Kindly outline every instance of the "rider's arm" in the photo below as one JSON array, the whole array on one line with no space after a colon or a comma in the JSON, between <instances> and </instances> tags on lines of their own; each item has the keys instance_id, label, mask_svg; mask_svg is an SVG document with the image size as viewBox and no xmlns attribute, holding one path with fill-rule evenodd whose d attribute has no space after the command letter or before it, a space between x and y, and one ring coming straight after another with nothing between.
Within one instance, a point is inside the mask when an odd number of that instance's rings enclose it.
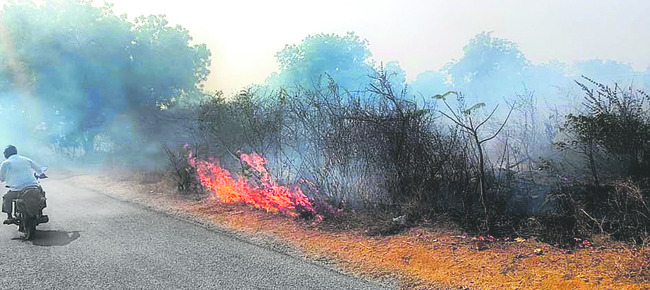
<instances>
[{"instance_id":1,"label":"rider's arm","mask_svg":"<svg viewBox=\"0 0 650 290\"><path fill-rule=\"evenodd\" d=\"M0 182L5 182L6 180L7 163L6 162L2 162L2 164L0 166Z\"/></svg>"},{"instance_id":2,"label":"rider's arm","mask_svg":"<svg viewBox=\"0 0 650 290\"><path fill-rule=\"evenodd\" d=\"M28 158L29 159L27 159L31 167L38 175L42 174L41 167L32 160Z\"/></svg>"}]
</instances>

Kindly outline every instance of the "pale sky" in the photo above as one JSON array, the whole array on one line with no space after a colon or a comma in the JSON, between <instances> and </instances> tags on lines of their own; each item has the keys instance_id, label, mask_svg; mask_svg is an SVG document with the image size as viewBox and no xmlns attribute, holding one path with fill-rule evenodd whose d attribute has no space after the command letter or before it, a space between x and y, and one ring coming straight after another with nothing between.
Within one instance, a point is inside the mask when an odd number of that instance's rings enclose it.
<instances>
[{"instance_id":1,"label":"pale sky","mask_svg":"<svg viewBox=\"0 0 650 290\"><path fill-rule=\"evenodd\" d=\"M274 54L288 44L297 44L309 34L332 33L342 35L351 30L369 41L369 48L376 62L398 61L407 74L408 81L427 70L439 70L446 62L462 57L462 49L473 36L484 31L493 31L493 36L516 42L528 59L535 63L557 60L569 63L593 58L610 59L630 64L637 70L645 70L650 64L650 1L641 0L627 1L582 0L578 1L468 0L440 1L428 0L336 0L320 1L298 0L236 0L230 1L170 0L107 0L115 4L114 10L119 14L125 13L132 17L142 14L165 14L171 24L179 24L188 29L196 42L207 44L212 53L211 75L206 85L209 89L221 89L228 95L247 85L261 82L278 68Z\"/></svg>"}]
</instances>

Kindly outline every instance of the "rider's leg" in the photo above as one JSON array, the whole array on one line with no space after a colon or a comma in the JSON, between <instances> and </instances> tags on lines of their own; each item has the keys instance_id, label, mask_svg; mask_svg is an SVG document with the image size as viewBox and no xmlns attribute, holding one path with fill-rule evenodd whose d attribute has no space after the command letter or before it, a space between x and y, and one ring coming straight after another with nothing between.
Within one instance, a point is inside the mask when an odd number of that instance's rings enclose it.
<instances>
[{"instance_id":1,"label":"rider's leg","mask_svg":"<svg viewBox=\"0 0 650 290\"><path fill-rule=\"evenodd\" d=\"M9 222L13 219L12 212L12 203L14 199L18 198L20 192L16 191L8 191L3 197L2 208L2 212L4 212L8 214L8 219L4 222Z\"/></svg>"}]
</instances>

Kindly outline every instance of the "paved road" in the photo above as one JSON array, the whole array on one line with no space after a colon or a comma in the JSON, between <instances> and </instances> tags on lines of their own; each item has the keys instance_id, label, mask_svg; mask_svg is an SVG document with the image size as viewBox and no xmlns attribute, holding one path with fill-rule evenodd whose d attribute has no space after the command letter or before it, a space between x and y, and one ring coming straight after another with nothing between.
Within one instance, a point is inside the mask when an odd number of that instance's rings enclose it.
<instances>
[{"instance_id":1,"label":"paved road","mask_svg":"<svg viewBox=\"0 0 650 290\"><path fill-rule=\"evenodd\" d=\"M50 222L37 227L36 238L32 241L24 241L16 226L1 225L0 230L0 289L197 289L379 289L380 285L340 274L332 270L254 245L245 242L216 231L135 205L117 200L100 193L73 187L54 172L50 172L51 178L41 182L48 196L48 207L44 212L50 216Z\"/></svg>"}]
</instances>

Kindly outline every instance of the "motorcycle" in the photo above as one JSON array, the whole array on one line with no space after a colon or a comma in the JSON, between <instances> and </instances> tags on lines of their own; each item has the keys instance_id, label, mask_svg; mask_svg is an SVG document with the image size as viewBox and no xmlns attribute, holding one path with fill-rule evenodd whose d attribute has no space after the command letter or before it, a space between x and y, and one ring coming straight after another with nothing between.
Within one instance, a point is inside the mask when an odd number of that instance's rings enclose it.
<instances>
[{"instance_id":1,"label":"motorcycle","mask_svg":"<svg viewBox=\"0 0 650 290\"><path fill-rule=\"evenodd\" d=\"M24 233L26 241L34 238L37 225L49 222L49 216L41 214L46 205L45 193L39 184L38 186L30 186L23 189L18 198L13 201L15 224L19 226L19 231ZM34 173L35 179L43 179L47 178L44 172L48 169L44 166L41 170L41 174Z\"/></svg>"}]
</instances>

